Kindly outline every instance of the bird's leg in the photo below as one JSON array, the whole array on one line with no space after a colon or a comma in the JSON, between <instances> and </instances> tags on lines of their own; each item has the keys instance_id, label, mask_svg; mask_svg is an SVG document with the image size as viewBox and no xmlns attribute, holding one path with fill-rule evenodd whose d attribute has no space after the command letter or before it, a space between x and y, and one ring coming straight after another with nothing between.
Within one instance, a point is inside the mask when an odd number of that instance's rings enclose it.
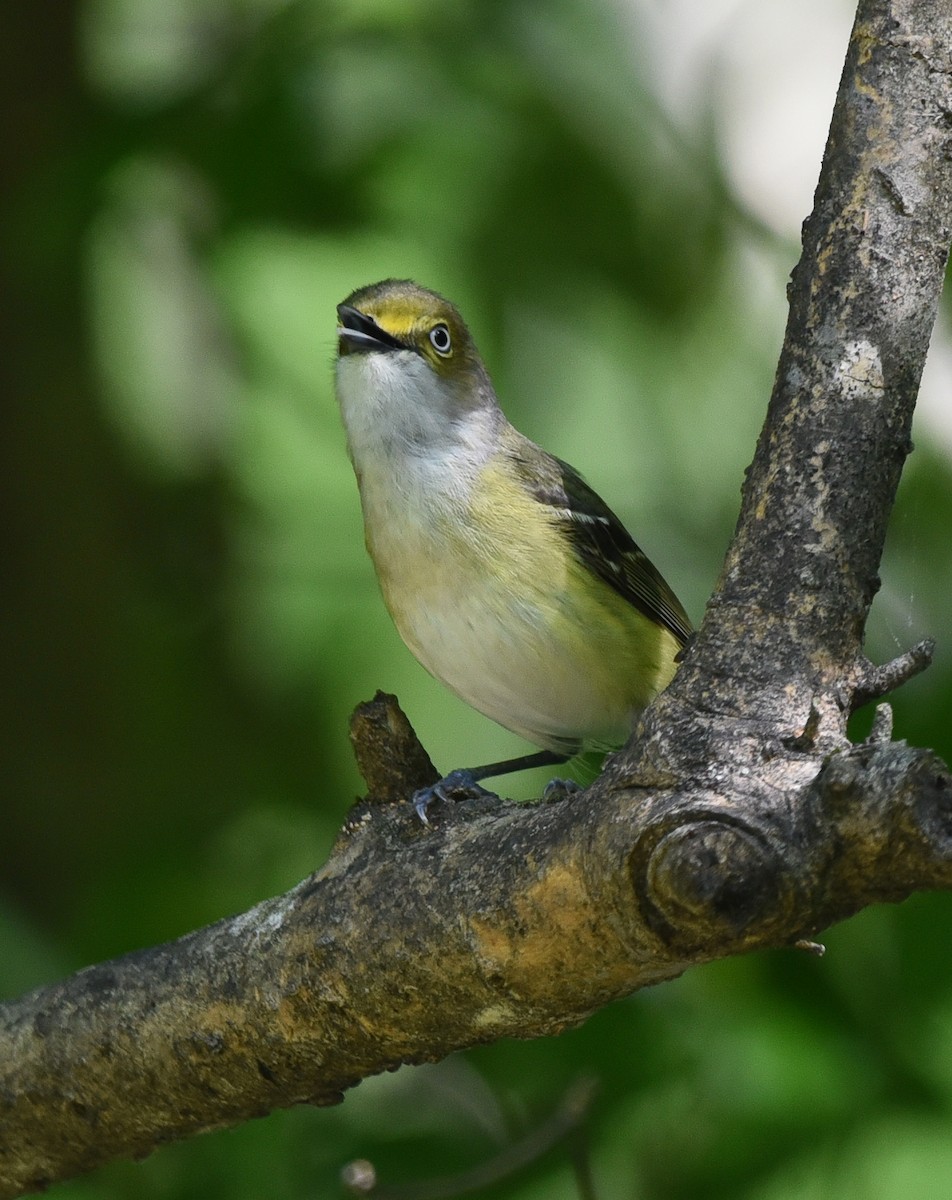
<instances>
[{"instance_id":1,"label":"bird's leg","mask_svg":"<svg viewBox=\"0 0 952 1200\"><path fill-rule=\"evenodd\" d=\"M423 824L429 824L427 813L429 806L436 800L447 802L454 796L465 798L495 795L479 785L481 780L537 767L556 765L566 762L572 754L544 750L534 753L473 768L462 768L452 771L436 783L415 791L412 805Z\"/></svg>"}]
</instances>

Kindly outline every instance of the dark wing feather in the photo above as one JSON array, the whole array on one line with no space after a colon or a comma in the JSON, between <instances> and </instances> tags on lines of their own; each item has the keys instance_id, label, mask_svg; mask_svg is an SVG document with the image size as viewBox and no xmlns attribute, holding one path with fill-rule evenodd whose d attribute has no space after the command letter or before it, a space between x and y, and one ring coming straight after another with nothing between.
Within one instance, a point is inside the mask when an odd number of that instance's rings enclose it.
<instances>
[{"instance_id":1,"label":"dark wing feather","mask_svg":"<svg viewBox=\"0 0 952 1200\"><path fill-rule=\"evenodd\" d=\"M675 594L617 517L598 495L570 465L546 453L530 443L532 452L515 456L515 462L526 485L538 501L551 507L561 519L576 554L591 570L652 621L667 628L683 646L692 632L690 620Z\"/></svg>"}]
</instances>

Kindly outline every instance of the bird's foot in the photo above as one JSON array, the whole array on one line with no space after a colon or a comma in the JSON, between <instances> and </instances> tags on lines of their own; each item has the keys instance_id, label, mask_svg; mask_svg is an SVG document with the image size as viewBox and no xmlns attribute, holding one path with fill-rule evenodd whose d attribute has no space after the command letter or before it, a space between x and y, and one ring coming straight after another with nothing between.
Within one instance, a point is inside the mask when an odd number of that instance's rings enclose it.
<instances>
[{"instance_id":1,"label":"bird's foot","mask_svg":"<svg viewBox=\"0 0 952 1200\"><path fill-rule=\"evenodd\" d=\"M470 769L463 768L452 771L434 784L420 789L415 792L412 799L414 809L422 824L429 824L428 809L437 800L448 804L451 800L484 797L495 798L495 794L480 786L476 772Z\"/></svg>"},{"instance_id":2,"label":"bird's foot","mask_svg":"<svg viewBox=\"0 0 952 1200\"><path fill-rule=\"evenodd\" d=\"M572 779L555 778L549 781L544 788L542 796L543 802L549 803L563 800L569 796L577 793L582 790L582 784Z\"/></svg>"}]
</instances>

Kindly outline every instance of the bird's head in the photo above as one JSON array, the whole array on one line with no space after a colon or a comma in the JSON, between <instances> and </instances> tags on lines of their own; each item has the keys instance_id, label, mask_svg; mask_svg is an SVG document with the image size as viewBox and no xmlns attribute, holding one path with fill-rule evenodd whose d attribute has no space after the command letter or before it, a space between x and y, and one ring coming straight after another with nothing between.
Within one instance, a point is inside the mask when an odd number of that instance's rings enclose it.
<instances>
[{"instance_id":1,"label":"bird's head","mask_svg":"<svg viewBox=\"0 0 952 1200\"><path fill-rule=\"evenodd\" d=\"M396 355L407 353L417 356L440 379L451 382L486 373L471 334L457 308L444 297L409 280L388 279L353 291L337 308L339 322L337 330L339 356L366 354Z\"/></svg>"}]
</instances>

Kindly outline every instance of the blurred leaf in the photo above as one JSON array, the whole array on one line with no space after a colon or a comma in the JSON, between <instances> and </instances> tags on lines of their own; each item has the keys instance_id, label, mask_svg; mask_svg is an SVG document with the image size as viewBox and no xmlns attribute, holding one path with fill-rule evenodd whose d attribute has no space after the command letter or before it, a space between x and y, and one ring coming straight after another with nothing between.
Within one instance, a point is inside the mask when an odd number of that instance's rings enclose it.
<instances>
[{"instance_id":1,"label":"blurred leaf","mask_svg":"<svg viewBox=\"0 0 952 1200\"><path fill-rule=\"evenodd\" d=\"M105 400L112 405L115 422L148 466L188 477L206 468L219 454L233 410L238 381L232 355L193 242L211 221L211 200L190 170L140 158L123 164L110 182L111 201L101 212L91 233L89 248L92 311Z\"/></svg>"}]
</instances>

